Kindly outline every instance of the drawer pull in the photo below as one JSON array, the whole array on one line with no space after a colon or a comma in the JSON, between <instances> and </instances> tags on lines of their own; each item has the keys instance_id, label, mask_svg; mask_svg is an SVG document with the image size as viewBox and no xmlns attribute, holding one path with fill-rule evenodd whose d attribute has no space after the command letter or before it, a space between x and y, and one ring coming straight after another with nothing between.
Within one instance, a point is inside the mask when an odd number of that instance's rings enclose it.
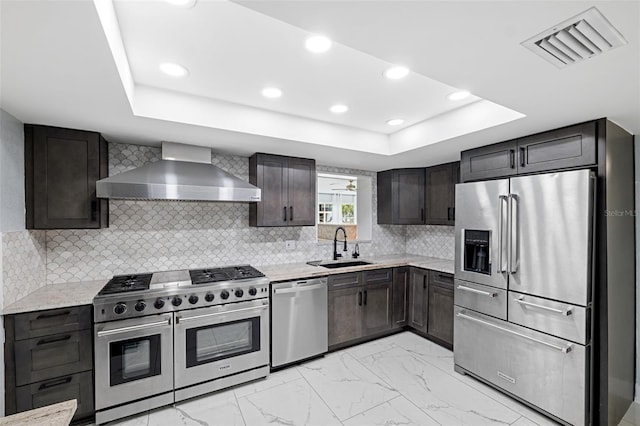
<instances>
[{"instance_id":1,"label":"drawer pull","mask_svg":"<svg viewBox=\"0 0 640 426\"><path fill-rule=\"evenodd\" d=\"M462 313L459 313L455 316L462 318L489 326L495 328L504 332L512 334L531 341L541 344L566 354L570 352L573 346L570 344L566 346L560 346L537 339L515 331L504 328L490 322L486 321L466 315Z\"/></svg>"},{"instance_id":2,"label":"drawer pull","mask_svg":"<svg viewBox=\"0 0 640 426\"><path fill-rule=\"evenodd\" d=\"M65 341L71 339L71 335L62 335L64 336L59 336L48 338L40 339L37 343L36 345L42 345L49 344L57 342Z\"/></svg>"},{"instance_id":3,"label":"drawer pull","mask_svg":"<svg viewBox=\"0 0 640 426\"><path fill-rule=\"evenodd\" d=\"M64 377L66 378L58 379L41 384L38 389L39 391L42 390L51 388L70 383L72 379L72 377Z\"/></svg>"},{"instance_id":4,"label":"drawer pull","mask_svg":"<svg viewBox=\"0 0 640 426\"><path fill-rule=\"evenodd\" d=\"M486 296L492 298L496 297L496 293L493 293L480 290L465 286L461 285L457 285L457 289L474 293Z\"/></svg>"},{"instance_id":5,"label":"drawer pull","mask_svg":"<svg viewBox=\"0 0 640 426\"><path fill-rule=\"evenodd\" d=\"M453 280L453 277L450 275L440 274L437 275L439 279L451 281Z\"/></svg>"},{"instance_id":6,"label":"drawer pull","mask_svg":"<svg viewBox=\"0 0 640 426\"><path fill-rule=\"evenodd\" d=\"M57 313L41 314L36 317L37 320L44 319L52 318L62 316L68 316L71 312L68 310Z\"/></svg>"},{"instance_id":7,"label":"drawer pull","mask_svg":"<svg viewBox=\"0 0 640 426\"><path fill-rule=\"evenodd\" d=\"M567 310L563 310L549 307L528 302L524 300L524 295L519 297L513 300L520 304L556 313L566 316L572 315L572 310L573 309L569 308Z\"/></svg>"}]
</instances>

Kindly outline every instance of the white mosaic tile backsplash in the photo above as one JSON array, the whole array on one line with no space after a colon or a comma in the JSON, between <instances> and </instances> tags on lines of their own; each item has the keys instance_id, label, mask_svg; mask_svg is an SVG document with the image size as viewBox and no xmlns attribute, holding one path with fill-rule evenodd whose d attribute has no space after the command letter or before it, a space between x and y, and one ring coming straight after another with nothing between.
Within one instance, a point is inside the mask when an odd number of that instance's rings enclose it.
<instances>
[{"instance_id":1,"label":"white mosaic tile backsplash","mask_svg":"<svg viewBox=\"0 0 640 426\"><path fill-rule=\"evenodd\" d=\"M406 227L406 253L424 256L436 257L445 259L454 260L455 252L455 239L453 226L419 225L411 225Z\"/></svg>"},{"instance_id":2,"label":"white mosaic tile backsplash","mask_svg":"<svg viewBox=\"0 0 640 426\"><path fill-rule=\"evenodd\" d=\"M1 234L3 269L3 305L7 306L28 294L45 285L46 281L45 277L46 269L45 231L15 231Z\"/></svg>"},{"instance_id":3,"label":"white mosaic tile backsplash","mask_svg":"<svg viewBox=\"0 0 640 426\"><path fill-rule=\"evenodd\" d=\"M248 204L195 202L110 200L110 228L99 230L59 230L46 232L47 262L46 282L52 283L90 280L107 278L117 274L247 263L257 265L299 262L330 257L332 249L329 245L316 243L316 227L253 228L248 226ZM109 144L110 175L160 159L160 148L120 144ZM360 250L363 256L405 253L405 226L373 225L372 243L360 243ZM212 162L227 171L248 181L248 159L244 157L213 155ZM375 176L373 172L318 166L318 171ZM284 240L296 240L296 250L284 250ZM375 195L372 204L376 205Z\"/></svg>"}]
</instances>

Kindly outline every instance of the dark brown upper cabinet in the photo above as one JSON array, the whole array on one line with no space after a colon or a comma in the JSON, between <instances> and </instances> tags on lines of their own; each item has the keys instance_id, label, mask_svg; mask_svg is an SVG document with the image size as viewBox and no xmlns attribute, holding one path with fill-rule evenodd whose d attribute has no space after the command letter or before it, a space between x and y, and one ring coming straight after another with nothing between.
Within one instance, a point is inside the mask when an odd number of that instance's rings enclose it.
<instances>
[{"instance_id":1,"label":"dark brown upper cabinet","mask_svg":"<svg viewBox=\"0 0 640 426\"><path fill-rule=\"evenodd\" d=\"M398 224L402 225L425 224L425 168L412 168L410 169L395 169L377 173L377 224Z\"/></svg>"},{"instance_id":2,"label":"dark brown upper cabinet","mask_svg":"<svg viewBox=\"0 0 640 426\"><path fill-rule=\"evenodd\" d=\"M291 226L314 226L316 219L315 201L316 197L316 175L315 160L258 153L249 158L250 172L249 179L250 183L259 187L262 191L262 201L250 204L250 225L262 227Z\"/></svg>"},{"instance_id":3,"label":"dark brown upper cabinet","mask_svg":"<svg viewBox=\"0 0 640 426\"><path fill-rule=\"evenodd\" d=\"M26 229L92 229L108 227L108 200L96 198L96 181L108 176L108 144L99 133L93 132L27 124L25 128L25 173Z\"/></svg>"},{"instance_id":4,"label":"dark brown upper cabinet","mask_svg":"<svg viewBox=\"0 0 640 426\"><path fill-rule=\"evenodd\" d=\"M463 182L515 175L581 167L595 165L597 161L596 140L596 122L592 121L487 146L461 152L461 178Z\"/></svg>"},{"instance_id":5,"label":"dark brown upper cabinet","mask_svg":"<svg viewBox=\"0 0 640 426\"><path fill-rule=\"evenodd\" d=\"M455 225L455 186L459 181L460 162L454 162L426 168L425 174L426 180L426 193L425 197L426 205L426 216L425 223L435 225Z\"/></svg>"}]
</instances>

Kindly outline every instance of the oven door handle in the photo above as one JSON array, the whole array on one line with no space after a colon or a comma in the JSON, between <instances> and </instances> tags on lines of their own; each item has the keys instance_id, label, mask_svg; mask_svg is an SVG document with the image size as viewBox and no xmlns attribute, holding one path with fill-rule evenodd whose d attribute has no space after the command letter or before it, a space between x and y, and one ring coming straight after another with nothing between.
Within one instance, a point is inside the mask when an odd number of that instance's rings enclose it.
<instances>
[{"instance_id":1,"label":"oven door handle","mask_svg":"<svg viewBox=\"0 0 640 426\"><path fill-rule=\"evenodd\" d=\"M209 318L222 315L226 315L240 312L251 311L258 311L268 309L269 305L263 305L261 306L244 308L227 311L205 314L188 317L184 317L176 316L176 324L181 322L185 322L197 320L205 318Z\"/></svg>"},{"instance_id":2,"label":"oven door handle","mask_svg":"<svg viewBox=\"0 0 640 426\"><path fill-rule=\"evenodd\" d=\"M141 330L163 326L171 326L171 318L160 321L144 324L130 326L113 329L103 330L97 332L97 337L101 337L106 336Z\"/></svg>"}]
</instances>

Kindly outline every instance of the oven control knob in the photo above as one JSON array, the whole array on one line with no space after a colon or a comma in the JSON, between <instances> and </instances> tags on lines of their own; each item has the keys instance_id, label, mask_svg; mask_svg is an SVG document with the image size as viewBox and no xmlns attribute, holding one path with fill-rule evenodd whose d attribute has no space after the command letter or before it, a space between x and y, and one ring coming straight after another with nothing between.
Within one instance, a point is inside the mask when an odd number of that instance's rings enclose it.
<instances>
[{"instance_id":1,"label":"oven control knob","mask_svg":"<svg viewBox=\"0 0 640 426\"><path fill-rule=\"evenodd\" d=\"M181 298L178 296L177 296L172 299L172 305L178 307L176 306L180 306L182 303L182 298Z\"/></svg>"},{"instance_id":2,"label":"oven control knob","mask_svg":"<svg viewBox=\"0 0 640 426\"><path fill-rule=\"evenodd\" d=\"M244 293L242 289L236 289L234 294L235 294L236 297L240 298L242 297Z\"/></svg>"},{"instance_id":3,"label":"oven control knob","mask_svg":"<svg viewBox=\"0 0 640 426\"><path fill-rule=\"evenodd\" d=\"M229 292L227 290L223 290L220 295L222 299L226 299L225 300L229 298Z\"/></svg>"},{"instance_id":4,"label":"oven control knob","mask_svg":"<svg viewBox=\"0 0 640 426\"><path fill-rule=\"evenodd\" d=\"M253 287L251 287L248 292L249 292L249 295L254 296L257 294L257 289Z\"/></svg>"},{"instance_id":5,"label":"oven control knob","mask_svg":"<svg viewBox=\"0 0 640 426\"><path fill-rule=\"evenodd\" d=\"M139 312L143 311L146 307L146 303L143 301L138 301L135 305L135 310Z\"/></svg>"},{"instance_id":6,"label":"oven control knob","mask_svg":"<svg viewBox=\"0 0 640 426\"><path fill-rule=\"evenodd\" d=\"M154 304L154 306L156 309L160 309L163 308L165 304L164 300L160 299L157 299Z\"/></svg>"},{"instance_id":7,"label":"oven control knob","mask_svg":"<svg viewBox=\"0 0 640 426\"><path fill-rule=\"evenodd\" d=\"M207 293L205 296L205 300L208 302L212 302L214 299L214 294L212 293Z\"/></svg>"},{"instance_id":8,"label":"oven control knob","mask_svg":"<svg viewBox=\"0 0 640 426\"><path fill-rule=\"evenodd\" d=\"M114 310L115 314L120 315L125 313L127 309L127 307L125 303L118 303L114 308Z\"/></svg>"},{"instance_id":9,"label":"oven control knob","mask_svg":"<svg viewBox=\"0 0 640 426\"><path fill-rule=\"evenodd\" d=\"M198 302L199 298L197 295L191 295L188 300L190 304L196 304Z\"/></svg>"}]
</instances>

